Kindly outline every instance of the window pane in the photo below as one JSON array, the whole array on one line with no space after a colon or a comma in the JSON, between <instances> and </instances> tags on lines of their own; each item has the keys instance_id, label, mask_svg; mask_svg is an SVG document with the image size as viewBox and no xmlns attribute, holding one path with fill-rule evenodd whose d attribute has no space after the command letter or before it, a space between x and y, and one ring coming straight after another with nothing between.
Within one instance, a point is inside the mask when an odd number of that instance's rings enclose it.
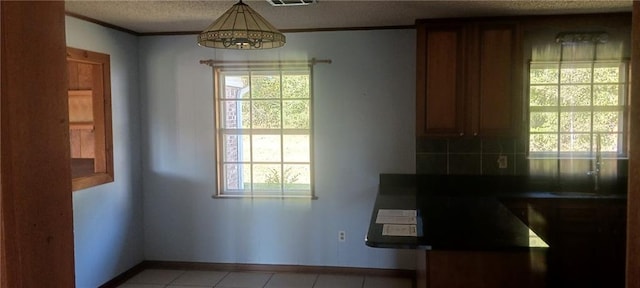
<instances>
[{"instance_id":1,"label":"window pane","mask_svg":"<svg viewBox=\"0 0 640 288\"><path fill-rule=\"evenodd\" d=\"M282 86L283 84L282 98L309 98L309 75L284 74L283 77L283 81Z\"/></svg>"},{"instance_id":2,"label":"window pane","mask_svg":"<svg viewBox=\"0 0 640 288\"><path fill-rule=\"evenodd\" d=\"M281 162L281 150L280 135L252 135L253 143L253 153L252 157L254 162Z\"/></svg>"},{"instance_id":3,"label":"window pane","mask_svg":"<svg viewBox=\"0 0 640 288\"><path fill-rule=\"evenodd\" d=\"M239 76L236 75L232 76L227 76L223 77L223 82L222 84L224 93L219 97L226 99L232 99L249 98L250 95L248 87L248 76Z\"/></svg>"},{"instance_id":4,"label":"window pane","mask_svg":"<svg viewBox=\"0 0 640 288\"><path fill-rule=\"evenodd\" d=\"M250 135L224 135L224 141L223 158L225 162L246 162L250 161Z\"/></svg>"},{"instance_id":5,"label":"window pane","mask_svg":"<svg viewBox=\"0 0 640 288\"><path fill-rule=\"evenodd\" d=\"M561 152L590 152L591 142L591 137L589 133L582 134L574 133L576 134L565 135L561 135L560 138L561 141L560 146Z\"/></svg>"},{"instance_id":6,"label":"window pane","mask_svg":"<svg viewBox=\"0 0 640 288\"><path fill-rule=\"evenodd\" d=\"M561 121L560 132L587 132L591 131L591 112L562 112L560 117Z\"/></svg>"},{"instance_id":7,"label":"window pane","mask_svg":"<svg viewBox=\"0 0 640 288\"><path fill-rule=\"evenodd\" d=\"M619 105L619 85L594 85L594 106L615 106Z\"/></svg>"},{"instance_id":8,"label":"window pane","mask_svg":"<svg viewBox=\"0 0 640 288\"><path fill-rule=\"evenodd\" d=\"M237 103L239 103L241 110L240 119L241 123L241 127L242 129L246 129L250 128L251 122L251 113L250 102L248 101L240 101Z\"/></svg>"},{"instance_id":9,"label":"window pane","mask_svg":"<svg viewBox=\"0 0 640 288\"><path fill-rule=\"evenodd\" d=\"M284 158L284 162L310 162L310 139L309 135L283 135Z\"/></svg>"},{"instance_id":10,"label":"window pane","mask_svg":"<svg viewBox=\"0 0 640 288\"><path fill-rule=\"evenodd\" d=\"M245 101L221 101L220 103L222 112L221 123L222 128L229 129L249 128L250 122L250 111L249 102Z\"/></svg>"},{"instance_id":11,"label":"window pane","mask_svg":"<svg viewBox=\"0 0 640 288\"><path fill-rule=\"evenodd\" d=\"M281 165L279 164L253 164L253 188L255 193L266 192L281 191L281 184L282 180Z\"/></svg>"},{"instance_id":12,"label":"window pane","mask_svg":"<svg viewBox=\"0 0 640 288\"><path fill-rule=\"evenodd\" d=\"M560 92L561 106L589 106L591 102L591 89L589 85L563 85Z\"/></svg>"},{"instance_id":13,"label":"window pane","mask_svg":"<svg viewBox=\"0 0 640 288\"><path fill-rule=\"evenodd\" d=\"M224 164L224 186L225 190L234 190L239 192L244 191L250 191L251 175L250 165L246 164Z\"/></svg>"},{"instance_id":14,"label":"window pane","mask_svg":"<svg viewBox=\"0 0 640 288\"><path fill-rule=\"evenodd\" d=\"M595 112L593 116L594 122L593 132L615 132L623 130L619 125L620 121L619 120L621 116L619 112Z\"/></svg>"},{"instance_id":15,"label":"window pane","mask_svg":"<svg viewBox=\"0 0 640 288\"><path fill-rule=\"evenodd\" d=\"M309 191L311 188L311 182L310 165L284 165L284 187L285 191Z\"/></svg>"},{"instance_id":16,"label":"window pane","mask_svg":"<svg viewBox=\"0 0 640 288\"><path fill-rule=\"evenodd\" d=\"M553 62L554 57L545 57L549 62L531 62L529 69L529 134L530 138L529 149L533 156L552 156L556 151L558 157L571 157L570 153L578 153L581 158L595 149L595 133L602 133L602 151L624 154L625 144L622 139L625 127L624 113L627 100L626 95L629 84L627 78L628 63L620 61L594 61L595 45L581 45L562 45L562 55L557 55L561 61ZM597 54L597 59L610 59ZM546 46L541 45L541 49L550 49Z\"/></svg>"},{"instance_id":17,"label":"window pane","mask_svg":"<svg viewBox=\"0 0 640 288\"><path fill-rule=\"evenodd\" d=\"M535 152L553 152L557 151L558 143L557 144L558 138L558 134L531 134L530 137L530 143L529 147L530 151Z\"/></svg>"},{"instance_id":18,"label":"window pane","mask_svg":"<svg viewBox=\"0 0 640 288\"><path fill-rule=\"evenodd\" d=\"M530 112L530 132L557 132L558 128L558 114L554 112Z\"/></svg>"},{"instance_id":19,"label":"window pane","mask_svg":"<svg viewBox=\"0 0 640 288\"><path fill-rule=\"evenodd\" d=\"M283 102L284 129L310 129L310 119L309 115L310 107L310 102L307 100L287 100Z\"/></svg>"},{"instance_id":20,"label":"window pane","mask_svg":"<svg viewBox=\"0 0 640 288\"><path fill-rule=\"evenodd\" d=\"M596 67L598 66L594 67L594 83L615 83L620 82L620 77L619 68L617 67Z\"/></svg>"},{"instance_id":21,"label":"window pane","mask_svg":"<svg viewBox=\"0 0 640 288\"><path fill-rule=\"evenodd\" d=\"M601 146L600 148L601 152L618 152L620 147L619 142L621 138L622 134L600 134L601 140L600 142ZM594 142L592 143L596 143L596 140L597 134L594 134ZM596 147L594 147L594 151L596 151Z\"/></svg>"},{"instance_id":22,"label":"window pane","mask_svg":"<svg viewBox=\"0 0 640 288\"><path fill-rule=\"evenodd\" d=\"M253 72L251 80L251 97L254 99L280 98L280 77L277 75L266 75L254 73Z\"/></svg>"},{"instance_id":23,"label":"window pane","mask_svg":"<svg viewBox=\"0 0 640 288\"><path fill-rule=\"evenodd\" d=\"M530 69L530 84L551 84L558 83L558 78L559 72L557 66L549 68L534 68Z\"/></svg>"},{"instance_id":24,"label":"window pane","mask_svg":"<svg viewBox=\"0 0 640 288\"><path fill-rule=\"evenodd\" d=\"M279 129L281 126L281 118L280 120L281 113L280 100L256 100L252 102L252 106L253 110L251 112L253 117L252 128L255 129Z\"/></svg>"},{"instance_id":25,"label":"window pane","mask_svg":"<svg viewBox=\"0 0 640 288\"><path fill-rule=\"evenodd\" d=\"M558 98L558 86L530 86L530 106L556 106Z\"/></svg>"},{"instance_id":26,"label":"window pane","mask_svg":"<svg viewBox=\"0 0 640 288\"><path fill-rule=\"evenodd\" d=\"M561 83L591 83L591 67L578 68L580 67L567 67L563 65L560 76Z\"/></svg>"}]
</instances>

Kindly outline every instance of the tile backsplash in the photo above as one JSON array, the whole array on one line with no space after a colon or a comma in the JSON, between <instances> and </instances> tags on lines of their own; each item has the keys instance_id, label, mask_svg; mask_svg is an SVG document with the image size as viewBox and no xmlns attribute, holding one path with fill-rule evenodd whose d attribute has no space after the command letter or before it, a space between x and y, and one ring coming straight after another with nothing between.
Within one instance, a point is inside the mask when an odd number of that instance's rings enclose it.
<instances>
[{"instance_id":1,"label":"tile backsplash","mask_svg":"<svg viewBox=\"0 0 640 288\"><path fill-rule=\"evenodd\" d=\"M524 175L528 174L528 165L526 162L526 155L525 146L517 140L486 140L461 138L459 139L418 139L416 145L416 152L417 174L468 175ZM506 168L500 168L498 160L500 156L506 157Z\"/></svg>"},{"instance_id":2,"label":"tile backsplash","mask_svg":"<svg viewBox=\"0 0 640 288\"><path fill-rule=\"evenodd\" d=\"M455 139L417 139L416 148L416 174L445 175L528 175L560 190L586 189L593 186L593 177L586 175L592 168L593 162L590 158L574 159L528 159L526 145L524 141L516 139L504 139L500 140L490 139L463 138ZM627 170L627 159L602 159L600 184L611 189L619 190L626 186ZM501 156L506 158L506 165L500 166L498 161Z\"/></svg>"}]
</instances>

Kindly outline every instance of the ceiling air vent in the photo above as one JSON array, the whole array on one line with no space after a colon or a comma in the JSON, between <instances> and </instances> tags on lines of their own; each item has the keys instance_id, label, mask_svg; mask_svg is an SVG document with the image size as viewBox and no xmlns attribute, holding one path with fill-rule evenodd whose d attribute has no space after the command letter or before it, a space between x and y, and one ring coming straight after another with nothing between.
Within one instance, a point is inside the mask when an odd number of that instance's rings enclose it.
<instances>
[{"instance_id":1,"label":"ceiling air vent","mask_svg":"<svg viewBox=\"0 0 640 288\"><path fill-rule=\"evenodd\" d=\"M296 6L307 5L312 4L317 2L317 0L266 0L273 6Z\"/></svg>"}]
</instances>

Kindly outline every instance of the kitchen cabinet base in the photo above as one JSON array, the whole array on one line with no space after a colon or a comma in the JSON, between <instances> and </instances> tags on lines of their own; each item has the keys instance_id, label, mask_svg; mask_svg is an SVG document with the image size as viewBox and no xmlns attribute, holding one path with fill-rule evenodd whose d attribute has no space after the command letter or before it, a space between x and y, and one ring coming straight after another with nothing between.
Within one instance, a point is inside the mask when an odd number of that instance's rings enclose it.
<instances>
[{"instance_id":1,"label":"kitchen cabinet base","mask_svg":"<svg viewBox=\"0 0 640 288\"><path fill-rule=\"evenodd\" d=\"M535 288L546 287L546 249L540 248L527 251L428 251L422 250L418 251L417 288L454 288L458 287L473 288L489 288L514 287Z\"/></svg>"}]
</instances>

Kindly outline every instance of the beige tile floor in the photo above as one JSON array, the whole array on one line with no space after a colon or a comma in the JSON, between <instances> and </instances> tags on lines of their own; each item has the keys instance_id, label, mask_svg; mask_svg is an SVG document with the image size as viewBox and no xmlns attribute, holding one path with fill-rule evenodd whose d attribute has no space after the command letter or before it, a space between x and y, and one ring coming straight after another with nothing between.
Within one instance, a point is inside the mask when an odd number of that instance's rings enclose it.
<instances>
[{"instance_id":1,"label":"beige tile floor","mask_svg":"<svg viewBox=\"0 0 640 288\"><path fill-rule=\"evenodd\" d=\"M204 287L227 288L353 288L413 288L413 279L403 278L375 277L369 276L324 274L296 273L241 272L206 271L147 269L136 275L123 284L118 288L200 288Z\"/></svg>"}]
</instances>

